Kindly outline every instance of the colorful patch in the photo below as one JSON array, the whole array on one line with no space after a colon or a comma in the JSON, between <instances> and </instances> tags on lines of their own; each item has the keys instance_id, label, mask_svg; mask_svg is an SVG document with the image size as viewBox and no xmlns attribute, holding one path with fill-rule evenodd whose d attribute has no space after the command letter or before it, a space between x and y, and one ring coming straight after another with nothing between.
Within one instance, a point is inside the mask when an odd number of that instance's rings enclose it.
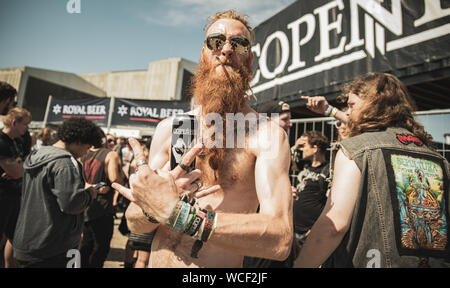
<instances>
[{"instance_id":1,"label":"colorful patch","mask_svg":"<svg viewBox=\"0 0 450 288\"><path fill-rule=\"evenodd\" d=\"M417 137L412 135L398 134L396 136L399 141L403 144L408 145L412 143L416 144L415 145L420 147L423 146L423 142Z\"/></svg>"},{"instance_id":2,"label":"colorful patch","mask_svg":"<svg viewBox=\"0 0 450 288\"><path fill-rule=\"evenodd\" d=\"M448 178L445 174L443 169L442 161L435 158L419 156L414 153L406 153L402 154L387 152L386 162L388 166L388 174L390 179L392 202L394 207L397 233L397 242L400 255L407 255L445 257L449 248L448 237L448 213L447 208Z\"/></svg>"}]
</instances>

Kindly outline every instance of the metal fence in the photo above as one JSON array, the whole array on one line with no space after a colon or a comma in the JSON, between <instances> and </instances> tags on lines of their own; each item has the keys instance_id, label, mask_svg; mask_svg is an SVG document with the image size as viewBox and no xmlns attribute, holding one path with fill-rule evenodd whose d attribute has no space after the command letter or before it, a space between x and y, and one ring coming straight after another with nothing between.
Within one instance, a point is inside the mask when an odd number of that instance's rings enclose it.
<instances>
[{"instance_id":1,"label":"metal fence","mask_svg":"<svg viewBox=\"0 0 450 288\"><path fill-rule=\"evenodd\" d=\"M448 138L450 138L450 109L442 109L444 110L421 111L415 113L416 119L424 125L426 131L432 135L435 141L435 145L436 151L442 154L446 159L450 161L450 142ZM314 130L319 131L329 138L330 143L335 143L337 139L337 129L335 126L336 119L332 117L321 117L319 118L293 119L291 121L293 125L288 133L291 146L295 145L295 142L304 132ZM298 172L291 172L291 181L292 185L296 185ZM330 147L328 151L327 159L329 160L332 152ZM447 139L444 134L448 134Z\"/></svg>"}]
</instances>

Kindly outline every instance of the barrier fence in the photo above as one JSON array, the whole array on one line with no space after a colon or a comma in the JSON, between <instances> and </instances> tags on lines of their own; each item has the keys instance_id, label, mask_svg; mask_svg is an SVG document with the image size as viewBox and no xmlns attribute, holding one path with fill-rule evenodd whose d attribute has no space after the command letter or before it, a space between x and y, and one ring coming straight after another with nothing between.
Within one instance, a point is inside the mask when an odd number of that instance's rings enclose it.
<instances>
[{"instance_id":1,"label":"barrier fence","mask_svg":"<svg viewBox=\"0 0 450 288\"><path fill-rule=\"evenodd\" d=\"M439 110L425 111L415 112L416 119L425 127L425 130L433 136L436 151L442 154L446 159L450 161L450 109L443 109ZM314 130L319 131L329 138L330 144L335 143L337 139L337 128L335 127L336 119L332 117L318 117L320 118L292 119L291 121L293 125L288 133L291 146L292 147L300 136L307 131ZM297 176L298 172L292 171L290 177L292 185L296 186L297 182ZM328 149L327 158L328 162L331 157L331 144Z\"/></svg>"}]
</instances>

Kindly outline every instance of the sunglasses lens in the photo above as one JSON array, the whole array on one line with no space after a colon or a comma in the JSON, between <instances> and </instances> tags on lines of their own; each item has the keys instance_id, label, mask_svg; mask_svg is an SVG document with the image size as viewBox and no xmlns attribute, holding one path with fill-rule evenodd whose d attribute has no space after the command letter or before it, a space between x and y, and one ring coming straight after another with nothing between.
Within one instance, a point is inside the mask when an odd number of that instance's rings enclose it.
<instances>
[{"instance_id":1,"label":"sunglasses lens","mask_svg":"<svg viewBox=\"0 0 450 288\"><path fill-rule=\"evenodd\" d=\"M226 39L224 35L218 34L212 34L207 37L206 42L208 48L214 51L220 50L224 45L226 41Z\"/></svg>"},{"instance_id":2,"label":"sunglasses lens","mask_svg":"<svg viewBox=\"0 0 450 288\"><path fill-rule=\"evenodd\" d=\"M241 36L235 36L230 39L230 45L232 46L233 50L240 54L244 54L248 53L249 44L250 44L249 40ZM206 42L207 46L210 50L217 51L221 49L222 49L226 42L226 37L222 34L212 34L207 37Z\"/></svg>"},{"instance_id":3,"label":"sunglasses lens","mask_svg":"<svg viewBox=\"0 0 450 288\"><path fill-rule=\"evenodd\" d=\"M233 48L233 50L240 54L244 54L248 53L249 41L245 38L240 36L236 36L231 38L230 42Z\"/></svg>"}]
</instances>

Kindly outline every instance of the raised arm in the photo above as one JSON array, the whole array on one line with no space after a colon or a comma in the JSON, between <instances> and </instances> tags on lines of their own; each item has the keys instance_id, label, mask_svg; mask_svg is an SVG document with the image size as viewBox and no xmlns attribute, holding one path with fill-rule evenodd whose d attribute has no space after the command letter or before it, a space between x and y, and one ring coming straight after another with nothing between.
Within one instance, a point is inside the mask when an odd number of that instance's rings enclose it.
<instances>
[{"instance_id":1,"label":"raised arm","mask_svg":"<svg viewBox=\"0 0 450 288\"><path fill-rule=\"evenodd\" d=\"M324 96L315 96L311 97L307 96L301 96L301 100L302 99L307 101L306 106L308 109L312 111L321 115L327 116L331 116L344 123L347 123L348 117L345 112L342 111L336 108L336 114L334 115L326 115L327 110L330 108L335 108L333 107L329 107L331 106L328 102Z\"/></svg>"},{"instance_id":2,"label":"raised arm","mask_svg":"<svg viewBox=\"0 0 450 288\"><path fill-rule=\"evenodd\" d=\"M335 172L331 192L325 207L318 219L315 223L307 240L299 255L296 267L310 267L316 268L323 264L339 245L348 230L350 226L355 205L357 200L361 177L361 173L355 162L346 157L340 149L336 155L335 166Z\"/></svg>"}]
</instances>

